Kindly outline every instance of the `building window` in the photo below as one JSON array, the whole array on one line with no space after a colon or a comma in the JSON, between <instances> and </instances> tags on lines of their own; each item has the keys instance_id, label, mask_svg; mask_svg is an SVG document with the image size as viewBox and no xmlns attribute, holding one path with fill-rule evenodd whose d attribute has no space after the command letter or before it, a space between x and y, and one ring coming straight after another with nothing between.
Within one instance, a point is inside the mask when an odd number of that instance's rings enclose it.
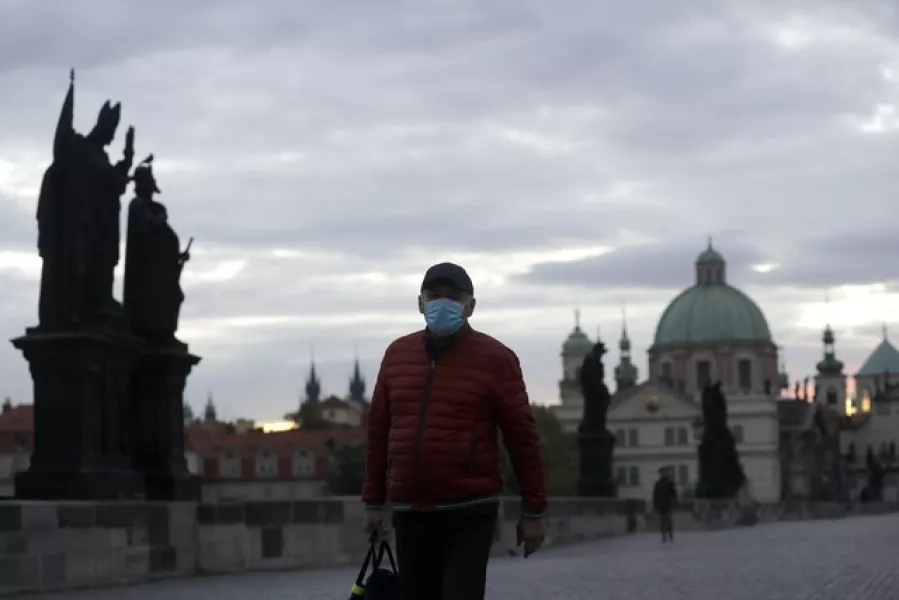
<instances>
[{"instance_id":1,"label":"building window","mask_svg":"<svg viewBox=\"0 0 899 600\"><path fill-rule=\"evenodd\" d=\"M293 454L292 461L292 472L295 477L308 477L314 475L314 457L307 451L298 451Z\"/></svg>"},{"instance_id":2,"label":"building window","mask_svg":"<svg viewBox=\"0 0 899 600\"><path fill-rule=\"evenodd\" d=\"M731 428L735 443L740 444L744 443L744 431L742 425L733 425Z\"/></svg>"},{"instance_id":3,"label":"building window","mask_svg":"<svg viewBox=\"0 0 899 600\"><path fill-rule=\"evenodd\" d=\"M678 466L677 475L679 485L680 484L689 484L689 465L682 464Z\"/></svg>"},{"instance_id":4,"label":"building window","mask_svg":"<svg viewBox=\"0 0 899 600\"><path fill-rule=\"evenodd\" d=\"M672 426L665 429L664 438L665 442L665 446L675 446L675 430Z\"/></svg>"},{"instance_id":5,"label":"building window","mask_svg":"<svg viewBox=\"0 0 899 600\"><path fill-rule=\"evenodd\" d=\"M669 384L670 385L673 380L672 365L670 362L663 362L661 366L661 380Z\"/></svg>"},{"instance_id":6,"label":"building window","mask_svg":"<svg viewBox=\"0 0 899 600\"><path fill-rule=\"evenodd\" d=\"M277 457L266 451L265 451L256 457L256 476L259 478L273 478L277 477Z\"/></svg>"},{"instance_id":7,"label":"building window","mask_svg":"<svg viewBox=\"0 0 899 600\"><path fill-rule=\"evenodd\" d=\"M677 446L689 446L689 433L687 427L679 427L677 431Z\"/></svg>"},{"instance_id":8,"label":"building window","mask_svg":"<svg viewBox=\"0 0 899 600\"><path fill-rule=\"evenodd\" d=\"M752 388L752 360L743 358L738 361L738 386L741 391L750 391Z\"/></svg>"},{"instance_id":9,"label":"building window","mask_svg":"<svg viewBox=\"0 0 899 600\"><path fill-rule=\"evenodd\" d=\"M627 445L626 432L623 428L616 431L616 439L619 446L626 447Z\"/></svg>"},{"instance_id":10,"label":"building window","mask_svg":"<svg viewBox=\"0 0 899 600\"><path fill-rule=\"evenodd\" d=\"M709 361L701 360L696 362L696 377L697 387L700 391L711 383L711 364Z\"/></svg>"},{"instance_id":11,"label":"building window","mask_svg":"<svg viewBox=\"0 0 899 600\"><path fill-rule=\"evenodd\" d=\"M239 479L241 476L241 466L240 459L232 454L228 453L220 462L220 477L228 479Z\"/></svg>"},{"instance_id":12,"label":"building window","mask_svg":"<svg viewBox=\"0 0 899 600\"><path fill-rule=\"evenodd\" d=\"M616 481L618 485L623 487L627 485L627 467L616 467Z\"/></svg>"},{"instance_id":13,"label":"building window","mask_svg":"<svg viewBox=\"0 0 899 600\"><path fill-rule=\"evenodd\" d=\"M639 433L638 429L628 429L628 441L627 446L631 447L635 447L639 445Z\"/></svg>"},{"instance_id":14,"label":"building window","mask_svg":"<svg viewBox=\"0 0 899 600\"><path fill-rule=\"evenodd\" d=\"M630 466L628 476L630 486L640 486L640 472L638 466Z\"/></svg>"}]
</instances>

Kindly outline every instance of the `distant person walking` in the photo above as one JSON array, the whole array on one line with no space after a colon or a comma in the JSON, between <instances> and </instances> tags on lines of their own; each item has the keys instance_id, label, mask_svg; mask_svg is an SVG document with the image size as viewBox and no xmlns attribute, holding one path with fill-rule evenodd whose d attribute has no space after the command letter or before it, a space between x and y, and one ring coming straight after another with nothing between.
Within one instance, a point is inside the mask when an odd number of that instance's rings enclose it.
<instances>
[{"instance_id":1,"label":"distant person walking","mask_svg":"<svg viewBox=\"0 0 899 600\"><path fill-rule=\"evenodd\" d=\"M662 542L673 541L673 528L672 513L678 498L676 487L671 476L670 469L666 468L659 469L659 478L655 484L653 492L653 507L660 519L660 526L662 537Z\"/></svg>"},{"instance_id":2,"label":"distant person walking","mask_svg":"<svg viewBox=\"0 0 899 600\"><path fill-rule=\"evenodd\" d=\"M547 505L538 433L518 360L512 351L496 339L472 329L467 320L476 308L472 281L462 266L444 262L427 269L417 302L427 327L393 341L387 348L379 372L368 417L366 473L363 494L366 510L366 532L375 537L384 533L383 505L391 504L403 598L410 600L482 600L485 595L487 564L497 525L499 498L504 488L499 465L498 429L509 453L522 496L517 543L523 544L525 558L539 549L544 540L542 514Z\"/></svg>"}]
</instances>

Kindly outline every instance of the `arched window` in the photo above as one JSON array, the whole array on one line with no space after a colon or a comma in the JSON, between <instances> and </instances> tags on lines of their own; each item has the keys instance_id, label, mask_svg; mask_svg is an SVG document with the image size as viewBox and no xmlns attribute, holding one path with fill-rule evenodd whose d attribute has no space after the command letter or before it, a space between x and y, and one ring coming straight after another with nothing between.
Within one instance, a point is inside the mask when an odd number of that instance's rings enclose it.
<instances>
[{"instance_id":1,"label":"arched window","mask_svg":"<svg viewBox=\"0 0 899 600\"><path fill-rule=\"evenodd\" d=\"M831 387L827 389L826 394L826 401L829 406L836 406L838 402L838 394L836 389Z\"/></svg>"}]
</instances>

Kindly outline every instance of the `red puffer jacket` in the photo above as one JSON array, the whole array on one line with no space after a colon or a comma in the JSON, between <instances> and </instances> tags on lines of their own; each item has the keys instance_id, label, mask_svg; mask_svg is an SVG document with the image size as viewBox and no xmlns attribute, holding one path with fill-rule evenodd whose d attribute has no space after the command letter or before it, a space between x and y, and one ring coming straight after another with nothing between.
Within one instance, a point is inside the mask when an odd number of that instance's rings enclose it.
<instances>
[{"instance_id":1,"label":"red puffer jacket","mask_svg":"<svg viewBox=\"0 0 899 600\"><path fill-rule=\"evenodd\" d=\"M466 325L435 361L429 352L427 334L421 331L397 339L387 348L379 373L368 418L367 458L363 500L369 508L389 501L396 507L417 510L432 510L470 504L500 494L503 488L499 462L497 427L501 432L521 488L524 514L538 516L547 507L539 437L517 357L511 350L497 340Z\"/></svg>"}]
</instances>

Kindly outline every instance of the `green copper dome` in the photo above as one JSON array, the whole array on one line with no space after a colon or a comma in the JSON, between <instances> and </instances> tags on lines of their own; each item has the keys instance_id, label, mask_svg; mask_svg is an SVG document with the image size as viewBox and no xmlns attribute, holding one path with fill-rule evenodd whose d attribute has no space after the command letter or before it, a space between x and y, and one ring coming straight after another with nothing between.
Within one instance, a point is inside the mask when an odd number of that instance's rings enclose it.
<instances>
[{"instance_id":1,"label":"green copper dome","mask_svg":"<svg viewBox=\"0 0 899 600\"><path fill-rule=\"evenodd\" d=\"M879 376L885 373L899 373L899 351L890 342L886 335L886 331L884 329L884 336L881 342L878 346L866 360L857 374L857 376Z\"/></svg>"},{"instance_id":2,"label":"green copper dome","mask_svg":"<svg viewBox=\"0 0 899 600\"><path fill-rule=\"evenodd\" d=\"M563 344L562 348L562 352L566 354L577 355L587 355L592 349L593 343L586 334L582 331L580 327L576 326Z\"/></svg>"},{"instance_id":3,"label":"green copper dome","mask_svg":"<svg viewBox=\"0 0 899 600\"><path fill-rule=\"evenodd\" d=\"M593 343L580 327L580 311L575 309L575 327L562 345L562 353L566 355L584 356L590 352L593 347Z\"/></svg>"},{"instance_id":4,"label":"green copper dome","mask_svg":"<svg viewBox=\"0 0 899 600\"><path fill-rule=\"evenodd\" d=\"M753 300L736 288L725 282L725 262L721 254L712 248L710 243L708 248L696 259L696 284L680 293L669 305L663 313L655 333L654 346L678 346L735 342L771 342L771 334L763 313Z\"/></svg>"}]
</instances>

